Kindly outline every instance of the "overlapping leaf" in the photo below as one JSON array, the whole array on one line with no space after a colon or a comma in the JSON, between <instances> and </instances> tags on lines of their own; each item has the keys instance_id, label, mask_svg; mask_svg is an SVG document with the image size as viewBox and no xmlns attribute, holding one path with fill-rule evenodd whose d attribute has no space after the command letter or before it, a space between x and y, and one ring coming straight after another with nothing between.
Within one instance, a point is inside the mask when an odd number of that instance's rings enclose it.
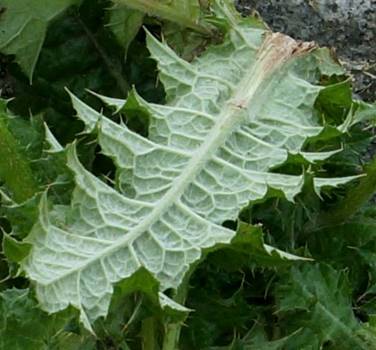
<instances>
[{"instance_id":1,"label":"overlapping leaf","mask_svg":"<svg viewBox=\"0 0 376 350\"><path fill-rule=\"evenodd\" d=\"M130 44L133 40L138 32L143 23L144 13L139 11L130 9L124 5L122 6L118 4L109 9L109 21L107 25L114 34L117 40L124 48L124 58L126 59L128 49Z\"/></svg>"},{"instance_id":2,"label":"overlapping leaf","mask_svg":"<svg viewBox=\"0 0 376 350\"><path fill-rule=\"evenodd\" d=\"M183 27L188 27L208 34L209 31L208 27L200 22L200 17L201 13L200 8L200 2L197 0L140 0L124 1L126 0L113 0L116 6L122 5L134 10L137 10L152 16L156 16L176 23Z\"/></svg>"},{"instance_id":3,"label":"overlapping leaf","mask_svg":"<svg viewBox=\"0 0 376 350\"><path fill-rule=\"evenodd\" d=\"M320 264L292 268L289 274L277 286L276 294L278 310L282 322L288 331L302 329L298 337L293 337L285 349L320 349L325 345L330 349L360 349L365 350L374 348L376 339L366 329L361 327L353 312L351 302L351 291L344 271L338 272L328 265ZM285 318L285 314L290 316Z\"/></svg>"},{"instance_id":4,"label":"overlapping leaf","mask_svg":"<svg viewBox=\"0 0 376 350\"><path fill-rule=\"evenodd\" d=\"M69 312L50 316L39 309L36 301L32 296L28 289L9 289L0 293L0 309L1 313L0 322L0 349L25 350L46 349L50 349L54 347L57 334L62 333L62 328L68 321L70 316Z\"/></svg>"},{"instance_id":5,"label":"overlapping leaf","mask_svg":"<svg viewBox=\"0 0 376 350\"><path fill-rule=\"evenodd\" d=\"M46 35L47 27L50 21L63 12L68 7L74 4L78 4L81 0L70 0L52 1L46 2L39 0L26 1L22 0L15 1L9 0L0 1L3 11L0 18L0 25L2 30L0 32L0 48L4 53L16 55L16 60L24 71L28 76L31 83L34 70Z\"/></svg>"},{"instance_id":6,"label":"overlapping leaf","mask_svg":"<svg viewBox=\"0 0 376 350\"><path fill-rule=\"evenodd\" d=\"M55 312L72 304L81 311L81 319L89 329L90 323L98 317L106 315L115 283L131 276L143 266L161 283L161 290L178 287L190 265L200 257L202 250L218 243L229 243L235 232L220 225L226 220L236 219L239 211L251 201L262 198L270 187L280 190L290 201L302 189L303 177L270 172L272 168L284 162L289 153L299 153L310 161L323 159L334 152L308 154L301 151L307 137L319 134L322 129L313 111L313 105L322 87L313 84L319 76L319 61L311 44L303 44L283 35L270 33L254 22L241 19L230 6L219 0L215 3L217 16L227 21L229 30L222 45L212 47L191 63L182 60L165 44L149 35L148 46L153 58L157 60L167 97L166 106L148 103L135 94L130 97L133 107L149 114L150 120L149 139L142 137L126 127L113 122L72 96L73 103L79 117L85 124L88 131L98 130L98 140L103 152L114 160L117 167L116 188L112 188L84 169L77 158L73 145L68 149L68 165L75 175L76 185L70 208L50 211L45 196L41 204L39 221L27 240L33 244L33 250L23 264L23 268L36 285L38 299L45 310ZM335 186L348 181L352 178L314 178L314 187L318 193L323 186Z\"/></svg>"},{"instance_id":7,"label":"overlapping leaf","mask_svg":"<svg viewBox=\"0 0 376 350\"><path fill-rule=\"evenodd\" d=\"M5 182L15 201L20 202L27 200L30 197L36 192L37 188L27 157L22 150L21 143L14 135L10 129L8 124L13 117L8 114L7 107L7 101L0 99L0 176L0 180ZM26 128L24 128L24 139L29 140L36 136Z\"/></svg>"}]
</instances>

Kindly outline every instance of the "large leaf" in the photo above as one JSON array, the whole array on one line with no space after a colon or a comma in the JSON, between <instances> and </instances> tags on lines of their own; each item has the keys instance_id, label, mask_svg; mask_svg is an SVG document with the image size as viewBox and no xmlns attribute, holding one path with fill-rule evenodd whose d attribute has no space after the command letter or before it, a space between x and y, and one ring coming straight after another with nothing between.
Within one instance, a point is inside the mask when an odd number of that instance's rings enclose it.
<instances>
[{"instance_id":1,"label":"large leaf","mask_svg":"<svg viewBox=\"0 0 376 350\"><path fill-rule=\"evenodd\" d=\"M48 24L68 7L72 5L80 2L80 0L65 0L53 1L31 0L1 0L0 5L3 9L0 19L0 49L3 53L16 55L16 59L23 70L28 76L31 83L35 66L37 62L46 34Z\"/></svg>"},{"instance_id":2,"label":"large leaf","mask_svg":"<svg viewBox=\"0 0 376 350\"><path fill-rule=\"evenodd\" d=\"M360 213L346 222L311 231L307 242L307 246L315 260L324 261L341 269L345 268L349 270L349 276L353 289L362 296L358 302L368 294L376 292L376 270L375 266L376 256L376 230L375 209L373 208Z\"/></svg>"},{"instance_id":3,"label":"large leaf","mask_svg":"<svg viewBox=\"0 0 376 350\"><path fill-rule=\"evenodd\" d=\"M13 65L11 70L14 93L17 97L9 103L9 107L19 115L24 116L42 114L44 119L60 143L65 144L72 141L82 127L82 123L73 117L74 111L63 87L68 87L85 101L90 101L90 97L84 88L117 96L127 96L122 87L127 84L126 78L130 77L129 84L138 83L139 79L138 73L134 74L134 60L129 58L127 72L123 72L122 59L122 51L110 35L109 31L104 28L107 3L101 0L85 0L80 7L66 11L49 25L47 33L33 77L33 86L29 85L27 80ZM144 84L155 84L155 64L149 66L143 67L142 76ZM133 52L138 55L136 66L139 70L138 62L145 62L141 57L146 55L139 52ZM95 104L95 99L91 97L91 99ZM90 152L86 152L90 158ZM132 78L136 74L136 79Z\"/></svg>"},{"instance_id":4,"label":"large leaf","mask_svg":"<svg viewBox=\"0 0 376 350\"><path fill-rule=\"evenodd\" d=\"M288 275L278 284L276 293L278 313L281 318L281 323L287 328L287 332L303 327L298 337L293 337L286 349L321 349L325 344L330 349L372 349L375 345L375 339L372 335L361 329L360 323L356 319L352 310L351 299L351 290L344 272L338 272L328 265L308 264L301 267L293 267ZM366 341L361 335L363 331L367 333L369 337Z\"/></svg>"},{"instance_id":5,"label":"large leaf","mask_svg":"<svg viewBox=\"0 0 376 350\"><path fill-rule=\"evenodd\" d=\"M211 47L200 57L189 63L181 59L166 45L149 36L148 45L151 54L158 62L161 78L167 94L167 105L150 104L135 95L139 109L150 114L149 140L103 116L73 96L72 100L79 117L86 125L87 131L98 130L98 139L104 154L112 157L117 167L116 188L112 188L84 169L77 158L73 145L68 149L68 165L75 175L76 185L70 208L65 208L65 215L50 209L45 196L41 203L39 221L27 240L34 245L31 254L23 263L23 267L29 277L35 281L38 298L44 310L55 312L72 304L81 311L81 319L88 328L93 320L107 314L114 283L131 276L143 266L160 282L161 290L178 287L190 265L200 257L202 250L218 243L229 243L235 232L220 225L226 220L236 219L239 211L251 201L262 198L270 187L280 190L291 201L301 189L304 177L270 172L272 168L286 160L289 153L299 153L311 160L325 158L333 153L302 153L303 142L309 137L318 134L322 129L313 112L313 105L322 87L311 83L320 77L319 62L311 44L301 44L284 35L270 33L237 16L233 8L218 0L215 12L228 23L229 31L222 45ZM334 179L314 178L314 185L318 193L323 186L345 183L351 178Z\"/></svg>"},{"instance_id":6,"label":"large leaf","mask_svg":"<svg viewBox=\"0 0 376 350\"><path fill-rule=\"evenodd\" d=\"M36 301L32 296L28 289L8 289L0 294L0 310L1 314L0 323L0 349L25 350L37 350L52 349L56 339L54 337L60 333L64 333L62 329L69 319L69 313L59 314L50 316L39 309Z\"/></svg>"}]
</instances>

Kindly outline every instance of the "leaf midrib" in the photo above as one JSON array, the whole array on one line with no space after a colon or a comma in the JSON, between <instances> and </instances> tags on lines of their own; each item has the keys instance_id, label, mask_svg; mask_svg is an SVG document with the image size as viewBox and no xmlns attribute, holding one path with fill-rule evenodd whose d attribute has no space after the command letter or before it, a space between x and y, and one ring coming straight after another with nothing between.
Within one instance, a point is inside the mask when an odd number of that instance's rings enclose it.
<instances>
[{"instance_id":1,"label":"leaf midrib","mask_svg":"<svg viewBox=\"0 0 376 350\"><path fill-rule=\"evenodd\" d=\"M292 56L292 49L296 42L289 37L278 34L278 45L282 36L286 41L285 53L282 55L283 45L277 46L274 40L277 34L270 34L265 39L263 44L258 54L258 59L239 83L233 93L229 98L218 118L216 123L202 144L192 155L186 166L178 177L172 182L172 186L160 200L154 204L154 208L148 216L144 218L142 222L129 231L124 238L118 240L99 254L87 260L79 266L69 270L46 283L44 286L52 284L56 281L66 277L71 274L82 270L94 262L99 260L128 245L129 249L139 266L142 266L133 249L132 244L142 233L148 230L153 223L157 222L162 215L173 205L179 203L185 207L180 201L181 196L189 185L201 171L207 163L214 155L217 150L234 130L243 120L244 116L244 109L251 104L253 109L247 108L247 112L254 116L263 99L262 97L265 86L273 79L269 79L272 73L281 68ZM204 221L205 219L191 211L189 212Z\"/></svg>"}]
</instances>

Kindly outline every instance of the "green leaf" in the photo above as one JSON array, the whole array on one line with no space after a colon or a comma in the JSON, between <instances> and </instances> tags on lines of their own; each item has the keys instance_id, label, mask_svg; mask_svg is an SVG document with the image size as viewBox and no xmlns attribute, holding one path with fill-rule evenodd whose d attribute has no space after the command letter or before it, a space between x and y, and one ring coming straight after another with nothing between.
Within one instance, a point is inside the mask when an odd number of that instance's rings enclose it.
<instances>
[{"instance_id":1,"label":"green leaf","mask_svg":"<svg viewBox=\"0 0 376 350\"><path fill-rule=\"evenodd\" d=\"M96 342L94 337L83 336L78 334L73 333L63 332L57 336L56 343L58 345L54 346L58 349L71 350L97 350ZM127 347L123 349L128 350Z\"/></svg>"},{"instance_id":2,"label":"green leaf","mask_svg":"<svg viewBox=\"0 0 376 350\"><path fill-rule=\"evenodd\" d=\"M277 306L281 324L285 324L288 332L296 326L295 330L303 327L301 334L293 338L287 349L305 348L310 349L319 349L325 344L331 344L333 349L370 349L368 344L355 333L361 328L352 311L351 290L344 272L338 272L328 265L320 264L305 264L300 267L292 267L287 278L282 279L276 288Z\"/></svg>"},{"instance_id":3,"label":"green leaf","mask_svg":"<svg viewBox=\"0 0 376 350\"><path fill-rule=\"evenodd\" d=\"M54 148L59 146L51 138L51 134L46 140L49 131L43 125L40 116L33 117L28 120L10 113L6 107L6 101L1 100L2 108L0 112L0 178L4 183L2 187L2 204L0 212L10 223L12 227L12 234L18 238L24 238L30 230L38 216L39 192L48 186L54 199L62 203L69 198L72 182L65 163L65 154L61 150L53 152L45 150L45 143L54 142Z\"/></svg>"},{"instance_id":4,"label":"green leaf","mask_svg":"<svg viewBox=\"0 0 376 350\"><path fill-rule=\"evenodd\" d=\"M330 226L310 232L309 238L307 241L307 246L313 256L317 260L324 261L338 268L343 269L345 268L349 270L349 277L352 286L355 291L363 296L376 291L376 267L375 263L376 259L375 251L376 247L376 221L374 215L374 208L369 212L363 211L349 221L340 223L339 225Z\"/></svg>"},{"instance_id":5,"label":"green leaf","mask_svg":"<svg viewBox=\"0 0 376 350\"><path fill-rule=\"evenodd\" d=\"M185 322L186 327L182 327L181 348L185 350L194 349L207 349L215 345L229 345L235 337L244 338L252 324L267 328L271 319L264 319L270 309L265 290L265 285L269 283L272 273L268 271L252 273L244 267L235 266L232 270L226 270L218 264L216 259L212 259L212 255L209 255L205 262L200 265L196 273L192 276L187 301L187 305L194 310ZM233 257L234 265L238 262ZM255 279L250 277L255 275Z\"/></svg>"},{"instance_id":6,"label":"green leaf","mask_svg":"<svg viewBox=\"0 0 376 350\"><path fill-rule=\"evenodd\" d=\"M3 242L2 246L4 254L10 262L19 262L23 260L29 253L31 248L31 245L24 242L20 242L16 240L11 236L3 232Z\"/></svg>"},{"instance_id":7,"label":"green leaf","mask_svg":"<svg viewBox=\"0 0 376 350\"><path fill-rule=\"evenodd\" d=\"M28 289L13 289L15 288L0 292L0 349L25 350L44 350L51 349L54 342L54 338L66 323L69 317L69 313L52 315L50 316L39 309L37 303L30 293Z\"/></svg>"},{"instance_id":8,"label":"green leaf","mask_svg":"<svg viewBox=\"0 0 376 350\"><path fill-rule=\"evenodd\" d=\"M122 92L128 75L132 76L131 84L138 84L140 80L146 85L153 85L155 81L155 64L148 58L150 68L143 65L142 71L143 77L139 74L141 62L145 62L146 58L141 61L141 57L146 57L145 53L140 53L138 49L133 49L136 59L129 59L126 67L123 64L123 51L105 25L105 20L106 9L109 4L101 0L84 0L80 7L74 7L55 19L48 29L46 37L34 75L32 87L14 64L10 71L16 98L9 103L9 108L19 116L41 115L59 142L63 145L72 142L82 127L82 123L73 117L74 111L64 88L67 87L86 102L94 103L99 109L100 104L86 92L85 88L92 89L100 93L106 93L116 96L126 96L126 92ZM83 151L81 146L79 154ZM126 68L128 72L122 71Z\"/></svg>"},{"instance_id":9,"label":"green leaf","mask_svg":"<svg viewBox=\"0 0 376 350\"><path fill-rule=\"evenodd\" d=\"M350 79L348 79L338 82L334 82L328 85L321 91L318 99L316 104L321 113L325 113L324 115L328 122L336 125L340 124L344 122L349 113L353 103L352 98L351 84Z\"/></svg>"},{"instance_id":10,"label":"green leaf","mask_svg":"<svg viewBox=\"0 0 376 350\"><path fill-rule=\"evenodd\" d=\"M11 116L7 110L6 101L0 98L0 179L4 181L7 188L11 193L15 201L20 202L25 201L34 195L38 191L38 187L33 175L32 170L28 162L27 156L22 148L21 143L9 129L9 125L13 116ZM26 136L25 139L30 140Z\"/></svg>"},{"instance_id":11,"label":"green leaf","mask_svg":"<svg viewBox=\"0 0 376 350\"><path fill-rule=\"evenodd\" d=\"M353 124L357 123L358 122L369 122L373 124L375 124L376 118L376 103L370 104L372 103L366 103L361 101L357 101L356 106L357 107L353 117Z\"/></svg>"},{"instance_id":12,"label":"green leaf","mask_svg":"<svg viewBox=\"0 0 376 350\"><path fill-rule=\"evenodd\" d=\"M258 329L257 324L255 326L249 333L249 334L240 341L240 349L249 350L255 349L262 350L284 350L286 347L286 343L292 338L299 335L299 331L292 334L283 338L276 340L268 340L268 339L265 333Z\"/></svg>"},{"instance_id":13,"label":"green leaf","mask_svg":"<svg viewBox=\"0 0 376 350\"><path fill-rule=\"evenodd\" d=\"M55 153L63 152L64 150L64 149L49 129L47 124L44 124L45 128L46 142L49 146L49 147L48 151L52 153L52 152Z\"/></svg>"},{"instance_id":14,"label":"green leaf","mask_svg":"<svg viewBox=\"0 0 376 350\"><path fill-rule=\"evenodd\" d=\"M137 34L143 23L144 13L139 11L130 9L124 5L117 4L109 9L109 20L107 26L114 34L119 43L121 44L124 49L124 59L126 60L127 55L129 46Z\"/></svg>"},{"instance_id":15,"label":"green leaf","mask_svg":"<svg viewBox=\"0 0 376 350\"><path fill-rule=\"evenodd\" d=\"M148 297L151 302L160 309L164 311L166 315L169 315L173 317L177 320L180 320L186 317L186 314L191 310L175 302L167 296L159 291L159 283L148 271L143 268L141 268L134 274L130 278L123 281L116 287L121 290L120 294L122 298L129 294L136 292L141 292Z\"/></svg>"},{"instance_id":16,"label":"green leaf","mask_svg":"<svg viewBox=\"0 0 376 350\"><path fill-rule=\"evenodd\" d=\"M216 262L217 265L229 271L237 270L245 266L249 267L253 266L262 267L278 267L287 266L297 261L308 260L312 260L310 259L285 252L274 247L264 243L264 234L261 225L250 225L243 222L239 222L236 234L230 244L215 247L213 252L210 253L211 260Z\"/></svg>"},{"instance_id":17,"label":"green leaf","mask_svg":"<svg viewBox=\"0 0 376 350\"><path fill-rule=\"evenodd\" d=\"M244 338L240 339L235 339L229 346L221 347L223 346L215 347L210 347L209 350L255 350L253 349L262 350L284 350L286 344L290 338L295 336L297 332L289 336L276 340L268 340L268 339L263 329L256 324Z\"/></svg>"},{"instance_id":18,"label":"green leaf","mask_svg":"<svg viewBox=\"0 0 376 350\"><path fill-rule=\"evenodd\" d=\"M191 63L182 60L168 46L148 35L148 47L160 70L160 78L166 90L167 105L148 103L139 97L139 104L148 111L150 119L149 139L132 132L126 125L117 124L94 110L72 95L72 100L79 118L85 123L87 131L97 131L102 152L113 159L117 168L115 188L110 187L88 171L80 164L73 145L68 148L68 165L74 174L76 185L70 208L66 208L63 218L57 221L55 211L49 211L45 196L41 202L39 220L27 240L34 248L22 265L29 278L35 282L38 298L42 307L50 312L61 310L71 304L81 311L81 320L89 330L94 319L107 314L114 283L130 277L141 268L148 270L159 282L161 291L179 286L190 265L199 259L203 250L219 243L229 243L236 232L220 225L225 221L236 219L240 210L250 202L265 197L269 187L279 190L290 200L301 191L304 176L270 172L272 168L284 162L290 153L301 153L306 139L319 133L323 129L313 111L314 103L322 87L309 82L311 70L318 70L320 63L313 55L309 71L306 58L313 49L311 44L301 44L282 34L273 34L261 28L249 26L249 21L236 16L222 1L217 1L216 12L228 22L229 31L222 45L213 46ZM322 187L344 184L354 177L342 178L314 178L314 187L318 193ZM310 154L310 161L323 158Z\"/></svg>"},{"instance_id":19,"label":"green leaf","mask_svg":"<svg viewBox=\"0 0 376 350\"><path fill-rule=\"evenodd\" d=\"M183 27L187 27L196 30L205 34L210 34L211 27L207 24L201 23L200 19L201 15L199 0L134 0L130 1L122 0L113 0L114 3L118 5L125 5L132 9L137 10L152 16L162 17L161 18L178 24Z\"/></svg>"},{"instance_id":20,"label":"green leaf","mask_svg":"<svg viewBox=\"0 0 376 350\"><path fill-rule=\"evenodd\" d=\"M9 222L11 224L12 234L13 235L20 239L25 238L32 228L38 217L38 205L40 201L40 196L37 195L24 202L20 204L16 203L3 193L2 204L0 211L1 215L5 217Z\"/></svg>"},{"instance_id":21,"label":"green leaf","mask_svg":"<svg viewBox=\"0 0 376 350\"><path fill-rule=\"evenodd\" d=\"M333 208L325 213L322 214L317 224L323 226L329 225L330 226L344 222L349 219L361 209L371 198L376 191L376 157L365 167L365 176L361 178L357 186L355 186L347 193L345 198Z\"/></svg>"},{"instance_id":22,"label":"green leaf","mask_svg":"<svg viewBox=\"0 0 376 350\"><path fill-rule=\"evenodd\" d=\"M79 3L81 0L68 0L50 1L46 2L41 0L1 0L0 5L3 9L0 19L0 49L3 53L16 55L16 60L26 74L29 78L30 84L32 81L33 73L45 38L48 25L51 21L71 5Z\"/></svg>"},{"instance_id":23,"label":"green leaf","mask_svg":"<svg viewBox=\"0 0 376 350\"><path fill-rule=\"evenodd\" d=\"M188 61L190 61L200 54L210 42L215 40L216 36L209 37L205 36L198 32L185 28L181 28L177 23L167 22L163 27L163 37L171 48L182 58Z\"/></svg>"}]
</instances>

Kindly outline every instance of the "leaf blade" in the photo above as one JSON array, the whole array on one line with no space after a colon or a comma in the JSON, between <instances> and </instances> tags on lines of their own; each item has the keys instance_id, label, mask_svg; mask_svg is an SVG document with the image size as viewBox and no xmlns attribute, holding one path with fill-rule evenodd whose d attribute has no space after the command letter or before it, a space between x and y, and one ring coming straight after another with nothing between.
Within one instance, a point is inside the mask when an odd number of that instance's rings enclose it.
<instances>
[{"instance_id":1,"label":"leaf blade","mask_svg":"<svg viewBox=\"0 0 376 350\"><path fill-rule=\"evenodd\" d=\"M12 54L16 55L16 60L27 75L31 84L33 74L46 34L48 23L62 12L68 7L72 5L80 2L80 0L65 0L57 2L50 2L46 5L43 1L38 0L26 1L19 1L3 0L2 5L5 9L5 13L2 15L0 25L2 29L0 32L0 50L7 54Z\"/></svg>"},{"instance_id":2,"label":"leaf blade","mask_svg":"<svg viewBox=\"0 0 376 350\"><path fill-rule=\"evenodd\" d=\"M117 166L117 185L115 190L101 181L80 165L73 147L68 149L68 165L75 175L76 187L64 223L54 222L53 216L47 207L47 200L42 201L39 222L28 239L34 246L31 254L22 265L31 279L37 282L38 297L44 309L54 312L72 304L81 311L81 320L89 330L90 323L98 317L106 315L114 283L130 276L143 266L161 283L161 289L177 288L190 264L199 259L202 250L220 243L229 243L236 232L220 226L225 220L236 219L239 212L249 201L262 198L270 187L281 190L290 201L303 187L303 177L271 172L272 168L284 162L290 152L301 152L305 139L320 132L323 128L314 117L313 105L322 87L310 83L307 72L301 67L298 58L309 53L313 47L309 44L300 44L283 35L267 33L262 29L245 26L229 17L230 32L222 45L213 47L192 63L182 60L166 45L149 36L148 45L153 57L157 60L167 95L167 104L163 106L140 101L151 116L149 139L136 134L124 125L118 125L72 96L72 101L79 118L85 123L87 132L97 130L99 143L104 154L112 157ZM317 187L318 192L321 186L347 182L350 178L340 179L319 179ZM218 8L226 13L227 7L218 1Z\"/></svg>"}]
</instances>

